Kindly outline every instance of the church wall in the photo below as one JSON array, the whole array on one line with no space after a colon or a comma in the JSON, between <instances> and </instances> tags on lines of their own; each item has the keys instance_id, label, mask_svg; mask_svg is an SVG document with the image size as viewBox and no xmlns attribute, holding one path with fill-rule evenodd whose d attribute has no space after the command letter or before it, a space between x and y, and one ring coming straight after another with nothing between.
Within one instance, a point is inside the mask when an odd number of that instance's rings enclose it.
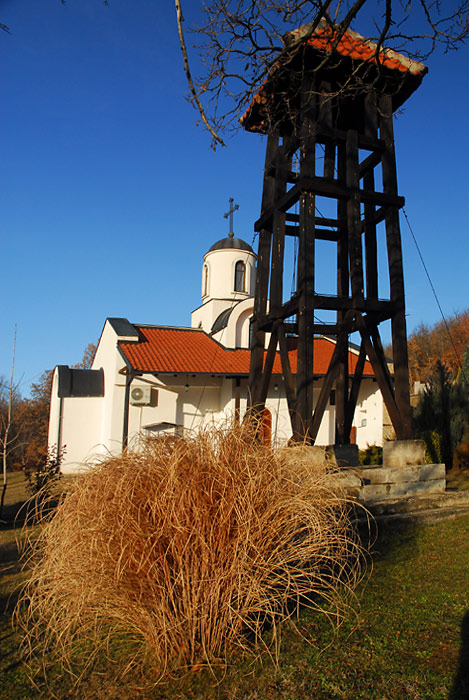
<instances>
[{"instance_id":1,"label":"church wall","mask_svg":"<svg viewBox=\"0 0 469 700\"><path fill-rule=\"evenodd\" d=\"M248 310L244 311L242 315L238 319L236 323L236 332L235 343L234 347L239 348L250 348L250 319L253 312L253 307Z\"/></svg>"},{"instance_id":2,"label":"church wall","mask_svg":"<svg viewBox=\"0 0 469 700\"><path fill-rule=\"evenodd\" d=\"M131 389L138 387L150 387L150 403L146 405L136 405L129 401L128 443L130 447L137 446L140 434L157 436L162 433L159 429L163 423L177 424L177 404L179 396L178 392L173 390L149 374L134 379L131 385ZM174 432L174 429L169 429L168 432Z\"/></svg>"},{"instance_id":3,"label":"church wall","mask_svg":"<svg viewBox=\"0 0 469 700\"><path fill-rule=\"evenodd\" d=\"M364 378L360 390L353 425L357 427L356 440L360 449L364 449L371 444L383 445L382 424L383 401L376 382L371 378ZM291 436L291 426L283 379L273 375L266 402L266 408L272 413L272 437L274 445L284 445ZM316 445L327 445L335 443L335 407L328 402L317 436ZM241 383L241 397L240 412L242 417L247 409L247 379L242 378ZM319 379L314 389L313 400L315 406L319 396L323 379ZM234 401L231 407L234 414ZM363 421L367 422L363 426Z\"/></svg>"},{"instance_id":4,"label":"church wall","mask_svg":"<svg viewBox=\"0 0 469 700\"><path fill-rule=\"evenodd\" d=\"M221 299L211 299L210 301L193 311L191 317L191 328L202 328L205 332L210 333L214 322L217 318L232 302Z\"/></svg>"},{"instance_id":5,"label":"church wall","mask_svg":"<svg viewBox=\"0 0 469 700\"><path fill-rule=\"evenodd\" d=\"M129 406L129 441L137 442L137 437L139 433L156 436L161 433L155 428L155 424L167 422L176 426L175 428L168 428L166 432L181 434L194 431L204 425L219 422L222 411L220 400L221 378L178 374L179 375L161 375L157 378L147 375L140 379L135 379L131 386L150 384L157 392L157 397L152 406Z\"/></svg>"},{"instance_id":6,"label":"church wall","mask_svg":"<svg viewBox=\"0 0 469 700\"><path fill-rule=\"evenodd\" d=\"M64 459L62 467L63 473L73 473L87 466L87 462L94 462L98 454L102 454L101 439L101 418L103 403L103 397L88 397L84 398L72 397L62 398L61 444L65 449Z\"/></svg>"},{"instance_id":7,"label":"church wall","mask_svg":"<svg viewBox=\"0 0 469 700\"><path fill-rule=\"evenodd\" d=\"M52 382L49 419L48 436L48 446L49 450L54 449L55 451L59 447L61 424L61 403L58 397L58 370L56 366L54 372Z\"/></svg>"},{"instance_id":8,"label":"church wall","mask_svg":"<svg viewBox=\"0 0 469 700\"><path fill-rule=\"evenodd\" d=\"M226 248L210 251L205 255L202 271L202 305L193 311L191 318L191 327L200 327L207 332L211 331L214 322L223 310L236 303L253 297L255 292L256 262L255 254L243 250ZM235 291L235 268L238 261L245 263L245 284L244 291ZM228 347L234 347L234 341Z\"/></svg>"},{"instance_id":9,"label":"church wall","mask_svg":"<svg viewBox=\"0 0 469 700\"><path fill-rule=\"evenodd\" d=\"M101 428L100 443L102 452L109 454L119 454L122 447L126 375L122 372L125 368L125 363L117 349L117 345L119 338L110 323L106 321L93 364L93 370L103 367L105 376L105 392L101 422Z\"/></svg>"},{"instance_id":10,"label":"church wall","mask_svg":"<svg viewBox=\"0 0 469 700\"><path fill-rule=\"evenodd\" d=\"M182 398L182 418L185 433L190 433L205 425L209 426L220 422L220 386L212 386L208 385L205 387L194 387L189 389Z\"/></svg>"},{"instance_id":11,"label":"church wall","mask_svg":"<svg viewBox=\"0 0 469 700\"><path fill-rule=\"evenodd\" d=\"M366 449L367 446L375 444L381 446L383 445L383 398L376 382L371 378L363 379L361 385L354 417L354 424L357 428L357 443L360 449Z\"/></svg>"},{"instance_id":12,"label":"church wall","mask_svg":"<svg viewBox=\"0 0 469 700\"><path fill-rule=\"evenodd\" d=\"M249 296L253 296L255 291L255 262L256 258L254 254L247 251L235 249L223 249L208 252L205 257L205 264L209 267L208 288L208 293L207 298L230 298L241 299ZM235 272L235 266L238 261L244 262L246 266L245 279L245 288L244 292L234 292Z\"/></svg>"}]
</instances>

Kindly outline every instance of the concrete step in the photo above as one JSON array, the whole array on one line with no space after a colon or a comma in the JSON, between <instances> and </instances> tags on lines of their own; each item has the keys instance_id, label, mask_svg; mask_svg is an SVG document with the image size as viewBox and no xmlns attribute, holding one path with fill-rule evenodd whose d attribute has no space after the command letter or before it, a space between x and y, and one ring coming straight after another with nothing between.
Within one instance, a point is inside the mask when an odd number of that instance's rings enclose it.
<instances>
[{"instance_id":1,"label":"concrete step","mask_svg":"<svg viewBox=\"0 0 469 700\"><path fill-rule=\"evenodd\" d=\"M366 509L371 513L380 531L385 527L393 527L430 524L458 517L469 514L469 491L446 491L443 493L426 496L414 497L364 504ZM360 526L368 526L365 510L360 513L360 508L357 512L357 521Z\"/></svg>"}]
</instances>

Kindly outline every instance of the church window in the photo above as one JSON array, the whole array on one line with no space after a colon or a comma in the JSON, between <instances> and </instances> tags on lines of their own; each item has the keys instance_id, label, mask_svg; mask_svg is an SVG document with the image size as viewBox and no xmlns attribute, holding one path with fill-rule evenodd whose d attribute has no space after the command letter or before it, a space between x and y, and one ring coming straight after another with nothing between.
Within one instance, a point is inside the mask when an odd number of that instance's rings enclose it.
<instances>
[{"instance_id":1,"label":"church window","mask_svg":"<svg viewBox=\"0 0 469 700\"><path fill-rule=\"evenodd\" d=\"M208 294L208 265L204 265L203 268L203 285L202 296L207 296Z\"/></svg>"},{"instance_id":2,"label":"church window","mask_svg":"<svg viewBox=\"0 0 469 700\"><path fill-rule=\"evenodd\" d=\"M245 292L245 264L241 261L237 261L235 268L235 277L234 292Z\"/></svg>"}]
</instances>

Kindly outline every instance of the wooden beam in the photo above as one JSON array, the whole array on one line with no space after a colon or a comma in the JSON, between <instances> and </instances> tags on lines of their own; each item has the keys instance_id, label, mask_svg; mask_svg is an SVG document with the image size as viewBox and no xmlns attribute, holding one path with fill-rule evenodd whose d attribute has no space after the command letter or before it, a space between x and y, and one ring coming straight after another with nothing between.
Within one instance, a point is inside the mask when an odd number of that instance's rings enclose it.
<instances>
[{"instance_id":1,"label":"wooden beam","mask_svg":"<svg viewBox=\"0 0 469 700\"><path fill-rule=\"evenodd\" d=\"M316 216L316 226L324 226L333 227L337 228L338 224L338 220L336 219L318 216ZM300 215L288 212L286 214L286 221L297 223L299 222L299 216Z\"/></svg>"},{"instance_id":2,"label":"wooden beam","mask_svg":"<svg viewBox=\"0 0 469 700\"><path fill-rule=\"evenodd\" d=\"M343 200L337 200L337 216L339 223L338 229L339 237L337 248L337 298L342 299L348 299L350 294L350 279L348 259L349 255L348 250L349 246L347 222L347 202ZM347 343L343 346L339 356L339 366L336 379L336 433L335 440L339 443L343 442L349 443L349 435L345 432L346 409L348 397L348 336ZM345 143L338 145L338 179L345 187L346 181L347 162ZM336 320L338 328L337 339L347 331L344 325L347 310L336 307Z\"/></svg>"},{"instance_id":3,"label":"wooden beam","mask_svg":"<svg viewBox=\"0 0 469 700\"><path fill-rule=\"evenodd\" d=\"M285 334L286 330L285 324L279 322L278 329L278 341L282 366L283 376L289 414L292 427L295 423L297 411L296 406L296 392L295 379L291 370L288 348Z\"/></svg>"},{"instance_id":4,"label":"wooden beam","mask_svg":"<svg viewBox=\"0 0 469 700\"><path fill-rule=\"evenodd\" d=\"M271 251L271 231L265 228L260 231L259 239L254 310L252 319L251 348L248 399L248 408L259 402L261 391L261 380L263 369L265 341L265 333L259 324L259 319L266 314ZM264 180L261 212L271 207L275 199L275 179L268 173L268 165L275 156L279 141L279 133L274 133L269 135L266 148Z\"/></svg>"},{"instance_id":5,"label":"wooden beam","mask_svg":"<svg viewBox=\"0 0 469 700\"><path fill-rule=\"evenodd\" d=\"M399 216L397 208L390 208L386 220L386 235L389 270L391 299L395 305L395 312L391 321L396 401L399 413L401 428L396 430L397 439L410 439L412 435L411 412L410 406L407 338L405 314L405 300L402 255L402 247L399 222ZM390 196L395 196L397 192L397 177L395 157L391 97L385 95L380 98L380 134L386 146L382 159L383 188L385 193Z\"/></svg>"},{"instance_id":6,"label":"wooden beam","mask_svg":"<svg viewBox=\"0 0 469 700\"><path fill-rule=\"evenodd\" d=\"M353 378L349 397L346 405L344 429L346 434L350 435L355 410L357 402L365 364L366 354L363 341L360 346L360 350Z\"/></svg>"},{"instance_id":7,"label":"wooden beam","mask_svg":"<svg viewBox=\"0 0 469 700\"><path fill-rule=\"evenodd\" d=\"M284 250L285 224L285 214L283 210L276 208L273 215L273 229L270 284L270 312L275 314L279 311L282 304L283 288ZM282 146L277 149L276 160L276 178L275 201L278 201L285 196L287 175L291 164L291 156L286 155L289 146L290 138L284 138Z\"/></svg>"},{"instance_id":8,"label":"wooden beam","mask_svg":"<svg viewBox=\"0 0 469 700\"><path fill-rule=\"evenodd\" d=\"M354 130L347 131L346 152L346 185L353 193L347 201L347 221L350 269L351 292L354 304L362 303L364 292L360 214L360 196L358 192L359 175L358 170L358 133Z\"/></svg>"},{"instance_id":9,"label":"wooden beam","mask_svg":"<svg viewBox=\"0 0 469 700\"><path fill-rule=\"evenodd\" d=\"M334 242L337 242L338 238L338 232L330 229L326 229L315 227L315 238L318 240L322 240ZM298 230L299 230L297 226L285 225L285 235L297 237L299 236Z\"/></svg>"},{"instance_id":10,"label":"wooden beam","mask_svg":"<svg viewBox=\"0 0 469 700\"><path fill-rule=\"evenodd\" d=\"M373 152L359 164L359 176L361 180L368 172L372 172L377 165L381 162L381 157L382 157L380 152Z\"/></svg>"},{"instance_id":11,"label":"wooden beam","mask_svg":"<svg viewBox=\"0 0 469 700\"><path fill-rule=\"evenodd\" d=\"M316 134L316 139L318 143L324 143L328 140L332 140L337 143L345 143L347 138L347 132L336 128L328 127L323 124L319 124ZM363 134L359 134L358 147L363 150L376 151L383 151L385 147L384 141L380 139L371 138Z\"/></svg>"},{"instance_id":12,"label":"wooden beam","mask_svg":"<svg viewBox=\"0 0 469 700\"><path fill-rule=\"evenodd\" d=\"M265 363L263 369L262 379L258 405L260 409L264 408L267 396L272 373L273 366L275 359L278 340L277 328L277 324L275 324L270 337L269 344L265 358Z\"/></svg>"},{"instance_id":13,"label":"wooden beam","mask_svg":"<svg viewBox=\"0 0 469 700\"><path fill-rule=\"evenodd\" d=\"M323 310L345 310L354 308L361 311L370 312L380 312L386 314L390 318L394 310L393 302L385 300L375 300L361 299L355 302L351 297L340 297L319 295L315 295L315 308Z\"/></svg>"},{"instance_id":14,"label":"wooden beam","mask_svg":"<svg viewBox=\"0 0 469 700\"><path fill-rule=\"evenodd\" d=\"M301 193L300 189L297 185L292 187L292 188L276 201L275 205L271 206L254 224L255 231L259 231L263 228L269 226L276 211L285 212L295 204L299 199Z\"/></svg>"},{"instance_id":15,"label":"wooden beam","mask_svg":"<svg viewBox=\"0 0 469 700\"><path fill-rule=\"evenodd\" d=\"M297 424L296 418L292 426L294 434L302 430L304 438L310 433L313 408L313 379L314 345L313 324L314 318L315 226L315 196L309 192L302 192L299 201L299 240L297 264L297 275L298 309L297 314L298 334L296 388L296 411L301 423ZM301 145L300 171L301 175L300 182L304 177L315 177L315 124L313 120L316 115L317 103L316 96L306 80L302 92L303 99L302 108Z\"/></svg>"},{"instance_id":16,"label":"wooden beam","mask_svg":"<svg viewBox=\"0 0 469 700\"><path fill-rule=\"evenodd\" d=\"M366 296L370 299L378 299L378 274L377 251L377 241L375 205L369 201L364 203L364 240L366 275ZM377 137L378 121L376 98L374 91L370 91L365 98L365 130L367 135L371 137ZM363 173L364 188L370 190L375 190L374 163L372 167L365 169ZM381 162L381 153L378 161ZM377 154L371 154L370 158Z\"/></svg>"},{"instance_id":17,"label":"wooden beam","mask_svg":"<svg viewBox=\"0 0 469 700\"><path fill-rule=\"evenodd\" d=\"M338 181L316 176L314 177L305 177L301 173L297 180L302 191L308 191L314 194L335 199L348 199L355 194L359 195L361 201L368 201L378 205L389 206L401 208L405 205L405 198L398 195L359 188L357 178L357 184L353 186L347 185L341 185Z\"/></svg>"},{"instance_id":18,"label":"wooden beam","mask_svg":"<svg viewBox=\"0 0 469 700\"><path fill-rule=\"evenodd\" d=\"M353 323L353 311L348 311L344 323L344 331L338 340L334 349L326 376L323 381L319 397L315 407L311 430L311 438L313 441L316 439L332 387L340 369L344 345L347 349L347 325Z\"/></svg>"},{"instance_id":19,"label":"wooden beam","mask_svg":"<svg viewBox=\"0 0 469 700\"><path fill-rule=\"evenodd\" d=\"M314 294L314 308L319 310L338 311L344 312L350 309L354 309L368 314L372 314L377 322L381 322L392 318L394 314L394 307L392 301L380 300L369 300L365 299L356 305L350 297L325 296ZM269 332L274 322L282 319L284 320L298 314L298 295L294 295L275 312L271 312L259 316L257 320L259 328L265 331Z\"/></svg>"},{"instance_id":20,"label":"wooden beam","mask_svg":"<svg viewBox=\"0 0 469 700\"><path fill-rule=\"evenodd\" d=\"M319 111L319 117L320 123L325 125L328 128L333 128L331 85L324 80L320 86ZM326 140L324 147L324 162L323 173L324 177L333 179L335 175L335 165L336 145L333 140Z\"/></svg>"},{"instance_id":21,"label":"wooden beam","mask_svg":"<svg viewBox=\"0 0 469 700\"><path fill-rule=\"evenodd\" d=\"M376 225L380 223L385 220L387 213L388 207L382 207L374 211L373 217L370 219L370 223L374 223ZM364 218L362 221L361 228L362 232L366 231L365 230L366 222Z\"/></svg>"},{"instance_id":22,"label":"wooden beam","mask_svg":"<svg viewBox=\"0 0 469 700\"><path fill-rule=\"evenodd\" d=\"M355 194L359 195L361 201L368 201L379 206L389 206L400 209L405 205L405 201L404 197L362 189L358 189L353 191L346 187L342 186L333 180L327 180L321 177L307 177L301 176L298 180L298 184L292 187L277 201L275 205L266 211L254 224L255 231L260 231L261 228L268 227L276 210L285 212L295 204L299 199L301 192L308 192L317 195L335 199L348 199Z\"/></svg>"},{"instance_id":23,"label":"wooden beam","mask_svg":"<svg viewBox=\"0 0 469 700\"><path fill-rule=\"evenodd\" d=\"M391 379L387 365L384 357L373 343L368 329L365 324L364 320L359 313L357 316L357 322L365 351L371 363L381 392L397 435L402 432L402 423L398 407L396 402Z\"/></svg>"}]
</instances>

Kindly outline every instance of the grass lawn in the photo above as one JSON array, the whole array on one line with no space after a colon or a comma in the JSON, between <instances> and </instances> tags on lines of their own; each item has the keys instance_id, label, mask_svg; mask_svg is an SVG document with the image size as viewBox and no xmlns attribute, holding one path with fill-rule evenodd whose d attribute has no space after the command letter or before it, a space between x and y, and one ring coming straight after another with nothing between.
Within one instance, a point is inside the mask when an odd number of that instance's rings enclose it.
<instances>
[{"instance_id":1,"label":"grass lawn","mask_svg":"<svg viewBox=\"0 0 469 700\"><path fill-rule=\"evenodd\" d=\"M225 669L216 670L218 683L208 670L196 670L153 688L137 689L143 682L129 674L123 681L118 678L118 668L104 668L88 676L79 689L74 689L69 680L53 681L52 687L58 698L94 698L156 700L173 700L187 698L215 700L401 700L433 699L468 700L469 691L455 690L453 686L460 659L465 654L466 671L469 675L467 619L469 607L469 515L457 519L417 529L396 531L381 536L375 546L372 573L357 591L360 604L357 617L345 624L335 634L325 619L307 612L301 614L299 624L315 640L312 646L307 644L286 624L282 632L278 667L265 655L262 661L236 659ZM4 526L0 533L0 629L1 669L0 699L17 700L53 697L50 689L31 687L18 652L18 635L12 630L10 618L15 601L15 591L27 575L19 569L15 540L20 530ZM461 625L465 616L465 642L461 644Z\"/></svg>"}]
</instances>

